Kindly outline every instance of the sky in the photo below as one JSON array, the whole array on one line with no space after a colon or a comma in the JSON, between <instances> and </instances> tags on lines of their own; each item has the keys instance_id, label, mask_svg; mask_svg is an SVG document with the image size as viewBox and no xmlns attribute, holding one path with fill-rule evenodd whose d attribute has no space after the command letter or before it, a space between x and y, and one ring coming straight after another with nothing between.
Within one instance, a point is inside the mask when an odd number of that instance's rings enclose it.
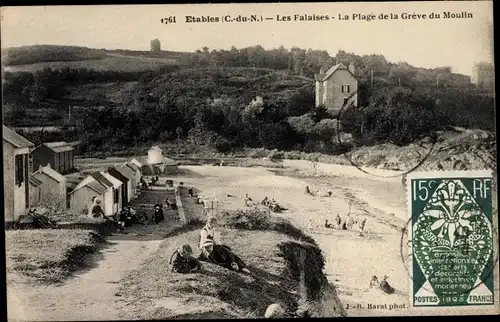
<instances>
[{"instance_id":1,"label":"sky","mask_svg":"<svg viewBox=\"0 0 500 322\"><path fill-rule=\"evenodd\" d=\"M232 45L238 48L260 45L267 49L278 48L281 44L286 48L296 47L327 50L333 57L339 49L361 55L382 54L391 62L405 61L415 66L430 68L442 66L451 66L454 72L470 75L474 64L478 62L493 62L493 10L492 1L429 1L431 2L353 3L224 4L84 6L3 7L1 13L1 48L40 44L68 45L112 49L149 50L150 40L159 38L163 50L182 51L194 51L205 46L211 49L230 49ZM233 17L251 15L275 18L268 21L249 23L227 22L199 23L186 23L186 16L209 16L221 18L226 15ZM329 15L330 21L293 21L294 14ZM461 13L466 12L472 13L473 17L468 19L443 19L443 12ZM402 19L401 13L414 14L427 14L427 19ZM374 15L378 18L372 21L352 19L354 14L363 15ZM399 14L399 19L379 20L379 14ZM162 25L160 18L176 16L176 23ZM292 21L277 21L277 17L292 16ZM430 13L440 13L441 19L429 19ZM339 16L349 16L349 20L339 20Z\"/></svg>"}]
</instances>

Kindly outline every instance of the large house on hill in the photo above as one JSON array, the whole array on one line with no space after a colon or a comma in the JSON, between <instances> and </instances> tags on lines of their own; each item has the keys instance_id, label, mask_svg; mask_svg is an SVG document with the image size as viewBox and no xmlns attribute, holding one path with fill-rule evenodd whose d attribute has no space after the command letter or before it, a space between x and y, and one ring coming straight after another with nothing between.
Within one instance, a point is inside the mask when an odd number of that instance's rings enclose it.
<instances>
[{"instance_id":1,"label":"large house on hill","mask_svg":"<svg viewBox=\"0 0 500 322\"><path fill-rule=\"evenodd\" d=\"M315 74L315 81L316 85L315 92L315 107L324 106L332 116L337 116L343 106L352 104L357 106L358 102L358 81L354 74L354 66L351 62L347 68L342 62L333 66L328 71L324 72L322 68L319 74Z\"/></svg>"}]
</instances>

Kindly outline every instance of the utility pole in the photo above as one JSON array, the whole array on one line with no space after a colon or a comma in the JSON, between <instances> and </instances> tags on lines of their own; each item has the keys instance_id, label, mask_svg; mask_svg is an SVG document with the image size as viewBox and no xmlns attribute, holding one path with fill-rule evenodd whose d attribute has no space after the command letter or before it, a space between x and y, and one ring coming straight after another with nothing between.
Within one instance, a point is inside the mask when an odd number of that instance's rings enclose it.
<instances>
[{"instance_id":1,"label":"utility pole","mask_svg":"<svg viewBox=\"0 0 500 322\"><path fill-rule=\"evenodd\" d=\"M398 86L401 86L401 81L399 76L398 79Z\"/></svg>"},{"instance_id":2,"label":"utility pole","mask_svg":"<svg viewBox=\"0 0 500 322\"><path fill-rule=\"evenodd\" d=\"M373 69L371 69L371 87L373 90Z\"/></svg>"},{"instance_id":3,"label":"utility pole","mask_svg":"<svg viewBox=\"0 0 500 322\"><path fill-rule=\"evenodd\" d=\"M439 74L437 74L436 77L436 87L439 87Z\"/></svg>"}]
</instances>

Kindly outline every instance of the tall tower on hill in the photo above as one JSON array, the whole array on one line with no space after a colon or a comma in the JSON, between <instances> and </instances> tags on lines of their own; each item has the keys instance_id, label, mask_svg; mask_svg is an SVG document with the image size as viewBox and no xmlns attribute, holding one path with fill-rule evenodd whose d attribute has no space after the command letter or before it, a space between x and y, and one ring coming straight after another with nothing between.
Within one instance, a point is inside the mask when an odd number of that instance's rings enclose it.
<instances>
[{"instance_id":1,"label":"tall tower on hill","mask_svg":"<svg viewBox=\"0 0 500 322\"><path fill-rule=\"evenodd\" d=\"M151 52L160 52L161 50L161 44L159 40L157 39L153 39L155 40L151 40Z\"/></svg>"}]
</instances>

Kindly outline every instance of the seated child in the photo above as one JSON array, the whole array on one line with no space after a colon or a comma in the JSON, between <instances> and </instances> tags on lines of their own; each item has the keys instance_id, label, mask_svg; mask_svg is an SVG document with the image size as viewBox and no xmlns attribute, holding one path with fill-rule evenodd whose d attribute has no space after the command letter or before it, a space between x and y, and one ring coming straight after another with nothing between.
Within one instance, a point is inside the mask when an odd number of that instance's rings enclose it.
<instances>
[{"instance_id":1,"label":"seated child","mask_svg":"<svg viewBox=\"0 0 500 322\"><path fill-rule=\"evenodd\" d=\"M180 273L184 274L193 272L201 270L201 265L200 261L192 256L192 249L190 245L185 244L176 250L172 255L170 259L170 263L172 266L171 272Z\"/></svg>"}]
</instances>

